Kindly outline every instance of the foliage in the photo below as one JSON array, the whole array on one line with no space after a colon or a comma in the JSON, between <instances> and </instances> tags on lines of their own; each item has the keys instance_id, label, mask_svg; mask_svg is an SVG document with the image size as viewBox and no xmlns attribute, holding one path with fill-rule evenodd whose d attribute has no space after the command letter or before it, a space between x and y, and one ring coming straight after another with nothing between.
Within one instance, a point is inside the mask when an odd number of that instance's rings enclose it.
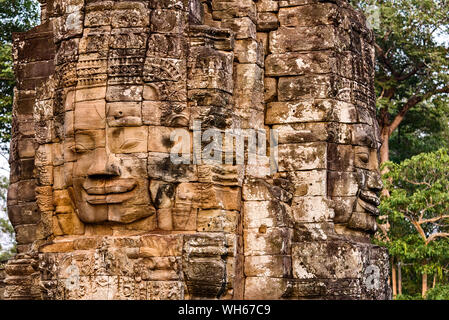
<instances>
[{"instance_id":1,"label":"foliage","mask_svg":"<svg viewBox=\"0 0 449 320\"><path fill-rule=\"evenodd\" d=\"M32 0L0 0L0 22L1 26L0 31L0 41L4 43L10 43L12 40L12 33L15 32L26 31L35 26L39 19L39 2Z\"/></svg>"},{"instance_id":2,"label":"foliage","mask_svg":"<svg viewBox=\"0 0 449 320\"><path fill-rule=\"evenodd\" d=\"M372 20L378 18L377 23L370 23L374 26L376 57L375 83L377 98L378 120L383 133L383 148L393 148L392 159L396 161L401 161L410 156L423 152L434 151L441 147L447 147L447 140L439 140L447 136L447 117L437 117L446 112L449 101L449 55L448 44L440 39L449 39L449 0L351 0L353 5L363 10ZM392 141L391 146L384 141L388 138ZM401 127L401 133L395 132Z\"/></svg>"},{"instance_id":3,"label":"foliage","mask_svg":"<svg viewBox=\"0 0 449 320\"><path fill-rule=\"evenodd\" d=\"M10 139L11 119L12 103L13 99L14 75L12 65L12 56L11 52L12 32L22 32L30 29L38 23L39 19L39 2L35 0L0 0L0 143L7 143Z\"/></svg>"},{"instance_id":4,"label":"foliage","mask_svg":"<svg viewBox=\"0 0 449 320\"><path fill-rule=\"evenodd\" d=\"M423 110L419 107L415 107L410 110L397 130L392 135L390 139L390 160L397 163L420 153L432 152L444 147L449 149L449 100L443 97L438 97L431 102L433 103L425 102L425 115L423 115Z\"/></svg>"},{"instance_id":5,"label":"foliage","mask_svg":"<svg viewBox=\"0 0 449 320\"><path fill-rule=\"evenodd\" d=\"M0 177L0 262L6 260L15 253L15 243L14 230L11 224L7 218L1 217L6 215L7 210L6 205L7 189L9 184L8 179L4 177ZM6 247L2 246L2 241L4 246L6 243Z\"/></svg>"},{"instance_id":6,"label":"foliage","mask_svg":"<svg viewBox=\"0 0 449 320\"><path fill-rule=\"evenodd\" d=\"M12 66L11 53L11 46L8 42L4 44L0 44L0 143L7 143L10 139L11 117L13 97L14 77Z\"/></svg>"},{"instance_id":7,"label":"foliage","mask_svg":"<svg viewBox=\"0 0 449 320\"><path fill-rule=\"evenodd\" d=\"M8 151L6 146L10 139L11 117L13 98L13 89L15 85L12 58L12 33L27 31L37 24L39 20L39 2L35 0L0 0L0 145L3 152ZM0 262L15 253L14 230L6 216L6 195L8 183L6 177L0 177L0 240L4 240L0 244Z\"/></svg>"},{"instance_id":8,"label":"foliage","mask_svg":"<svg viewBox=\"0 0 449 320\"><path fill-rule=\"evenodd\" d=\"M398 228L393 231L405 237L413 233L413 229L419 224L421 229L418 234L423 239L431 239L448 236L449 210L449 155L447 149L441 149L435 152L419 154L398 164L390 162L385 165L390 171L384 176L384 182L386 187L390 192L390 197L383 199L380 209L391 217L390 222L399 221Z\"/></svg>"},{"instance_id":9,"label":"foliage","mask_svg":"<svg viewBox=\"0 0 449 320\"><path fill-rule=\"evenodd\" d=\"M424 299L420 296L422 295L413 295L401 294L403 295L399 295L394 299L397 300L422 300Z\"/></svg>"},{"instance_id":10,"label":"foliage","mask_svg":"<svg viewBox=\"0 0 449 320\"><path fill-rule=\"evenodd\" d=\"M444 285L438 284L440 285L437 285L433 288L429 289L428 293L427 291L426 299L429 300L449 300L449 285Z\"/></svg>"},{"instance_id":11,"label":"foliage","mask_svg":"<svg viewBox=\"0 0 449 320\"><path fill-rule=\"evenodd\" d=\"M416 275L427 274L436 276L440 281L446 278L449 273L449 168L449 150L444 148L430 153L423 153L399 163L388 162L384 165L390 170L384 176L384 183L391 196L382 198L381 209L382 213L388 216L388 228L382 228L386 231L376 242L387 247L391 255L397 260L410 266L408 272Z\"/></svg>"}]
</instances>

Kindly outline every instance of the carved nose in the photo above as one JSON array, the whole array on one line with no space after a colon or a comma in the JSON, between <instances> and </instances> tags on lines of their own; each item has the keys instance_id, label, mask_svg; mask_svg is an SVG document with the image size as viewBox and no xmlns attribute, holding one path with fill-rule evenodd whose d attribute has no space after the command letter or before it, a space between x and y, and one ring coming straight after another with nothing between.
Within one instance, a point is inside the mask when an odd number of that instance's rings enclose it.
<instances>
[{"instance_id":1,"label":"carved nose","mask_svg":"<svg viewBox=\"0 0 449 320\"><path fill-rule=\"evenodd\" d=\"M368 175L367 182L367 186L370 190L374 191L379 192L383 190L383 184L381 176L379 172L370 172Z\"/></svg>"},{"instance_id":2,"label":"carved nose","mask_svg":"<svg viewBox=\"0 0 449 320\"><path fill-rule=\"evenodd\" d=\"M108 154L105 148L97 148L94 153L94 157L92 165L89 168L87 174L90 178L96 178L98 179L111 177L120 175L120 168L116 164L112 156Z\"/></svg>"}]
</instances>

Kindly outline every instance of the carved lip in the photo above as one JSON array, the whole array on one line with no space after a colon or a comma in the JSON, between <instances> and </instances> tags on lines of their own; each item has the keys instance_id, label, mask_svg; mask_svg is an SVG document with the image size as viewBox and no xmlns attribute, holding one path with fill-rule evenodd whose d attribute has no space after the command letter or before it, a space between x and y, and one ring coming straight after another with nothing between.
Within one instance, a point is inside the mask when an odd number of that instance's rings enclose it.
<instances>
[{"instance_id":1,"label":"carved lip","mask_svg":"<svg viewBox=\"0 0 449 320\"><path fill-rule=\"evenodd\" d=\"M137 184L133 179L115 179L115 180L95 182L87 180L83 185L83 189L87 194L86 201L91 204L108 204L121 203L133 196L132 195L131 192L136 188Z\"/></svg>"},{"instance_id":2,"label":"carved lip","mask_svg":"<svg viewBox=\"0 0 449 320\"><path fill-rule=\"evenodd\" d=\"M362 208L372 215L377 216L380 214L380 210L377 208L380 204L380 200L378 196L374 192L366 190L361 190L359 197L358 202Z\"/></svg>"},{"instance_id":3,"label":"carved lip","mask_svg":"<svg viewBox=\"0 0 449 320\"><path fill-rule=\"evenodd\" d=\"M99 195L89 195L86 197L86 201L90 204L94 205L107 204L118 204L123 202L127 200L132 197L132 194L126 193L123 193L119 194Z\"/></svg>"}]
</instances>

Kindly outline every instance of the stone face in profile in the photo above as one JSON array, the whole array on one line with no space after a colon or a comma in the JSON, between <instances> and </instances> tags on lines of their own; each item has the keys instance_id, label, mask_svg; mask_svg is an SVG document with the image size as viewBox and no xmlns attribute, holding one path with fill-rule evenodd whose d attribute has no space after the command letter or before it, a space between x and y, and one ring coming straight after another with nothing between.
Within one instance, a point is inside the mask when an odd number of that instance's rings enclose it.
<instances>
[{"instance_id":1,"label":"stone face in profile","mask_svg":"<svg viewBox=\"0 0 449 320\"><path fill-rule=\"evenodd\" d=\"M373 33L365 27L365 20L344 1L231 1L163 0L116 1L42 0L42 24L29 32L14 36L16 87L11 148L11 183L8 195L9 216L15 228L19 254L6 266L5 298L78 299L317 299L389 299L387 251L369 243L376 229L381 182L378 167L379 133L375 118ZM377 270L375 282L369 282L370 270ZM184 137L187 142L179 148L179 138ZM233 132L231 145L225 134ZM238 147L237 139L243 139L243 148ZM185 158L173 157L174 150Z\"/></svg>"},{"instance_id":2,"label":"stone face in profile","mask_svg":"<svg viewBox=\"0 0 449 320\"><path fill-rule=\"evenodd\" d=\"M380 203L379 194L383 187L379 169L378 155L379 137L376 131L371 127L367 125L352 125L351 141L352 145L332 145L329 156L335 160L331 162L332 171L329 174L329 193L333 200L335 212L335 222L340 223L347 228L363 232L374 233L377 227L376 222L376 217L380 215L378 207Z\"/></svg>"}]
</instances>

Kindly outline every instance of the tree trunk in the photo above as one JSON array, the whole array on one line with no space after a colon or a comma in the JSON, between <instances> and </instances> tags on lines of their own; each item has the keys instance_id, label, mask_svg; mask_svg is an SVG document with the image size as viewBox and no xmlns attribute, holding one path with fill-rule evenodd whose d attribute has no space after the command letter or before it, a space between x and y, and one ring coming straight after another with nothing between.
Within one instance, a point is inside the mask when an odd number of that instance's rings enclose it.
<instances>
[{"instance_id":1,"label":"tree trunk","mask_svg":"<svg viewBox=\"0 0 449 320\"><path fill-rule=\"evenodd\" d=\"M401 262L398 262L398 294L401 295L402 295L402 277Z\"/></svg>"},{"instance_id":2,"label":"tree trunk","mask_svg":"<svg viewBox=\"0 0 449 320\"><path fill-rule=\"evenodd\" d=\"M422 275L422 297L424 298L426 294L427 290L427 275L428 274L424 273Z\"/></svg>"},{"instance_id":3,"label":"tree trunk","mask_svg":"<svg viewBox=\"0 0 449 320\"><path fill-rule=\"evenodd\" d=\"M436 284L437 275L435 274L434 273L432 288L435 288Z\"/></svg>"},{"instance_id":4,"label":"tree trunk","mask_svg":"<svg viewBox=\"0 0 449 320\"><path fill-rule=\"evenodd\" d=\"M389 147L390 127L386 125L382 127L381 132L381 140L382 144L380 150L380 165L381 165L386 162L389 161ZM390 197L389 191L387 188L383 188L382 193L381 191L382 196L386 197ZM381 170L382 175L388 173L388 168L383 168L385 169Z\"/></svg>"},{"instance_id":5,"label":"tree trunk","mask_svg":"<svg viewBox=\"0 0 449 320\"><path fill-rule=\"evenodd\" d=\"M382 127L381 134L381 139L382 145L380 149L380 163L382 164L388 161L389 161L389 146L390 130L390 126L386 126L388 125Z\"/></svg>"},{"instance_id":6,"label":"tree trunk","mask_svg":"<svg viewBox=\"0 0 449 320\"><path fill-rule=\"evenodd\" d=\"M393 260L392 267L392 284L393 298L396 298L397 294L397 288L396 271L396 267L394 262Z\"/></svg>"}]
</instances>

